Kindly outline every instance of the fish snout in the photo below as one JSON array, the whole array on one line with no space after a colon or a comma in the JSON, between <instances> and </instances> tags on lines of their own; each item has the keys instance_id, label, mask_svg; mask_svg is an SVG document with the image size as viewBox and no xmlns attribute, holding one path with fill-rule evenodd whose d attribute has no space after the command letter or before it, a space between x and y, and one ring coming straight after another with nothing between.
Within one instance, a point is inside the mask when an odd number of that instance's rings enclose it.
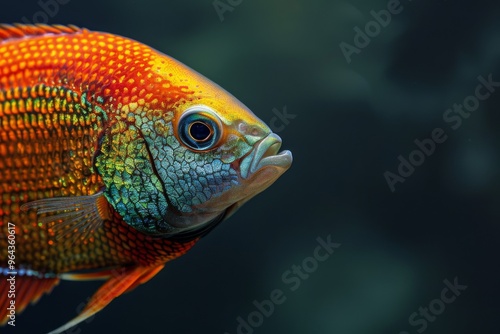
<instances>
[{"instance_id":1,"label":"fish snout","mask_svg":"<svg viewBox=\"0 0 500 334\"><path fill-rule=\"evenodd\" d=\"M258 171L259 171L265 168L272 168L278 171L279 176L283 173L290 167L293 160L292 154L289 150L285 150L279 153L282 143L281 139L276 133L271 133L256 143L253 150L241 160L240 167L240 174L243 179L247 179Z\"/></svg>"},{"instance_id":2,"label":"fish snout","mask_svg":"<svg viewBox=\"0 0 500 334\"><path fill-rule=\"evenodd\" d=\"M271 129L267 125L261 121L259 121L250 125L245 122L240 122L237 127L237 131L243 136L248 145L253 146L271 133Z\"/></svg>"}]
</instances>

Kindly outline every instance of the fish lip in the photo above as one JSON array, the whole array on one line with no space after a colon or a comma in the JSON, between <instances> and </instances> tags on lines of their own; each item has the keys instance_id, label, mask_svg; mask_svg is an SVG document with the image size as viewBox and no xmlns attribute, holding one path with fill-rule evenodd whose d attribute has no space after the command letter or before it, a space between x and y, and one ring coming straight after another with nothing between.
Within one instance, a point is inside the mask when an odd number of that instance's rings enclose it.
<instances>
[{"instance_id":1,"label":"fish lip","mask_svg":"<svg viewBox=\"0 0 500 334\"><path fill-rule=\"evenodd\" d=\"M286 150L279 152L282 142L281 138L276 134L272 133L260 140L251 152L241 160L240 167L240 174L243 179L246 179L264 167L268 166L272 166L284 169L288 169L292 162L292 155L290 151Z\"/></svg>"}]
</instances>

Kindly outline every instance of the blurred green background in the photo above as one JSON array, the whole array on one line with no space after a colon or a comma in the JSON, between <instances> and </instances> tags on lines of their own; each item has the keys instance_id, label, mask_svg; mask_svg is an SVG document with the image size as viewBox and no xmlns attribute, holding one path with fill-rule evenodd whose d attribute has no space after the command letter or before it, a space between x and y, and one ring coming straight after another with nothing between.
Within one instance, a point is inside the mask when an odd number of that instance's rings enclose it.
<instances>
[{"instance_id":1,"label":"blurred green background","mask_svg":"<svg viewBox=\"0 0 500 334\"><path fill-rule=\"evenodd\" d=\"M172 262L151 281L116 300L89 322L66 333L156 333L179 334L195 333L238 334L238 318L247 319L257 309L253 302L269 299L272 290L281 289L287 299L257 325L240 333L339 334L498 333L500 205L500 130L500 92L493 92L455 131L442 118L448 108L474 94L480 76L500 80L500 49L499 2L490 1L403 1L384 28L371 24L370 41L347 60L340 48L342 42L355 45L355 26L363 30L374 17L371 11L385 10L392 1L222 0L214 3L227 5L225 13L217 13L213 1L107 0L59 0L57 12L45 9L47 1L25 0L4 2L0 22L32 21L71 24L134 38L180 60L230 91L266 122L271 122L279 110L294 116L276 128L295 158L292 168L269 189L245 205L236 215L209 234L188 254ZM1 328L2 333L45 333L73 318L100 283L65 282L17 318L16 328ZM417 147L414 141L428 139L435 128L443 128L448 138L402 183L397 183L392 193L383 174L387 171L398 173L399 155L407 159ZM325 239L342 244L325 262L320 262L294 292L281 276L314 254L318 237ZM455 281L468 287L450 304L439 303L445 280ZM437 314L424 317L420 308L431 306Z\"/></svg>"}]
</instances>

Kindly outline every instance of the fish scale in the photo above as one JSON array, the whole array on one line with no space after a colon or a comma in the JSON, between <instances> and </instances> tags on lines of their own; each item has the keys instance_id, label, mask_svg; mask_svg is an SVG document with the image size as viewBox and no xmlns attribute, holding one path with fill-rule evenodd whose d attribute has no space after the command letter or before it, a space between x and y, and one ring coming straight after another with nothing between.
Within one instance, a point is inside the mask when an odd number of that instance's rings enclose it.
<instances>
[{"instance_id":1,"label":"fish scale","mask_svg":"<svg viewBox=\"0 0 500 334\"><path fill-rule=\"evenodd\" d=\"M119 265L132 260L122 254L124 239L116 240L110 245L105 232L95 234L94 242L82 245L79 253L49 237L51 233L40 233L49 230L50 225L39 226L33 213L22 212L19 208L22 203L49 197L89 195L97 192L103 185L101 177L94 173L90 174L97 137L103 126L102 109L92 108L99 94L115 96L106 109L112 111L117 106L132 102L146 104L145 98L154 96L144 90L126 88L137 80L144 86L147 78L152 79L154 75L141 75L140 68L147 72L153 64L148 62L149 48L123 38L84 31L71 36L42 35L37 39L24 39L5 45L0 45L0 54L4 55L0 61L0 71L3 75L0 80L0 125L2 136L0 143L0 181L2 194L8 192L11 198L7 201L0 197L0 226L4 230L6 221L25 228L16 236L39 241L30 251L24 248L24 243L17 245L18 261L30 263L33 269L55 273L73 270L98 268L104 265ZM100 248L99 244L109 244L110 249L117 247L117 251L95 253L94 248ZM5 262L7 245L5 239L0 238L1 262ZM172 92L161 92L161 97L181 96L181 92L172 86ZM19 154L19 146L28 147L32 150L31 154ZM104 74L115 74L109 81ZM135 60L126 56L141 56ZM153 263L165 261L157 258ZM126 95L127 91L137 95ZM122 219L117 217L118 223L122 223ZM29 225L23 222L34 221Z\"/></svg>"},{"instance_id":2,"label":"fish scale","mask_svg":"<svg viewBox=\"0 0 500 334\"><path fill-rule=\"evenodd\" d=\"M277 154L282 140L237 99L206 78L172 58L136 41L115 35L68 26L22 25L0 25L0 325L16 319L9 307L15 304L17 313L52 289L62 279L79 280L106 279L78 316L50 334L61 333L98 312L115 298L152 278L167 262L184 254L200 239L252 197L264 190L291 166L292 157L288 150ZM12 274L16 280L17 299L8 298Z\"/></svg>"},{"instance_id":3,"label":"fish scale","mask_svg":"<svg viewBox=\"0 0 500 334\"><path fill-rule=\"evenodd\" d=\"M24 264L39 275L63 273L69 271L126 265L137 262L147 266L153 266L181 255L192 246L192 241L181 243L160 238L150 239L139 238L140 233L123 222L117 214L90 238L77 245L68 244L51 233L56 222L49 224L39 224L36 213L20 211L20 205L29 201L62 196L77 196L95 194L103 185L101 177L93 171L93 158L99 133L104 121L101 95L114 97L108 100L107 112L125 112L127 108L119 110L119 106L128 103L145 104L148 97L147 106L155 109L155 103L160 106L173 97L180 97L184 94L174 86L169 92L163 91L155 96L142 89L126 87L136 82L145 86L145 80L159 77L151 74L141 75L140 68L147 72L153 64L147 61L146 47L125 39L86 32L80 32L72 36L42 35L38 38L13 41L6 45L0 44L0 74L0 222L0 234L7 236L7 222L16 224L16 239L30 242L16 242L16 263ZM0 267L7 262L7 238L0 237ZM142 56L139 60L133 61L125 56L134 54ZM107 81L105 74L114 74L114 78ZM155 80L161 87L165 82ZM126 233L126 238L117 237Z\"/></svg>"}]
</instances>

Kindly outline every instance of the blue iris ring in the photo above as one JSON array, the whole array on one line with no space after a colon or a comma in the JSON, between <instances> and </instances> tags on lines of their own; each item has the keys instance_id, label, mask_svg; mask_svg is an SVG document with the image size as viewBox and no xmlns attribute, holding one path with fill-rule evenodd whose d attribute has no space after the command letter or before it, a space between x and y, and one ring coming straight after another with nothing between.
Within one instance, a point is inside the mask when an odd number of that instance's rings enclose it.
<instances>
[{"instance_id":1,"label":"blue iris ring","mask_svg":"<svg viewBox=\"0 0 500 334\"><path fill-rule=\"evenodd\" d=\"M209 108L202 106L189 108L181 117L178 124L178 131L181 141L188 147L194 150L201 151L211 149L216 146L221 137L222 131L221 123L215 113Z\"/></svg>"}]
</instances>

